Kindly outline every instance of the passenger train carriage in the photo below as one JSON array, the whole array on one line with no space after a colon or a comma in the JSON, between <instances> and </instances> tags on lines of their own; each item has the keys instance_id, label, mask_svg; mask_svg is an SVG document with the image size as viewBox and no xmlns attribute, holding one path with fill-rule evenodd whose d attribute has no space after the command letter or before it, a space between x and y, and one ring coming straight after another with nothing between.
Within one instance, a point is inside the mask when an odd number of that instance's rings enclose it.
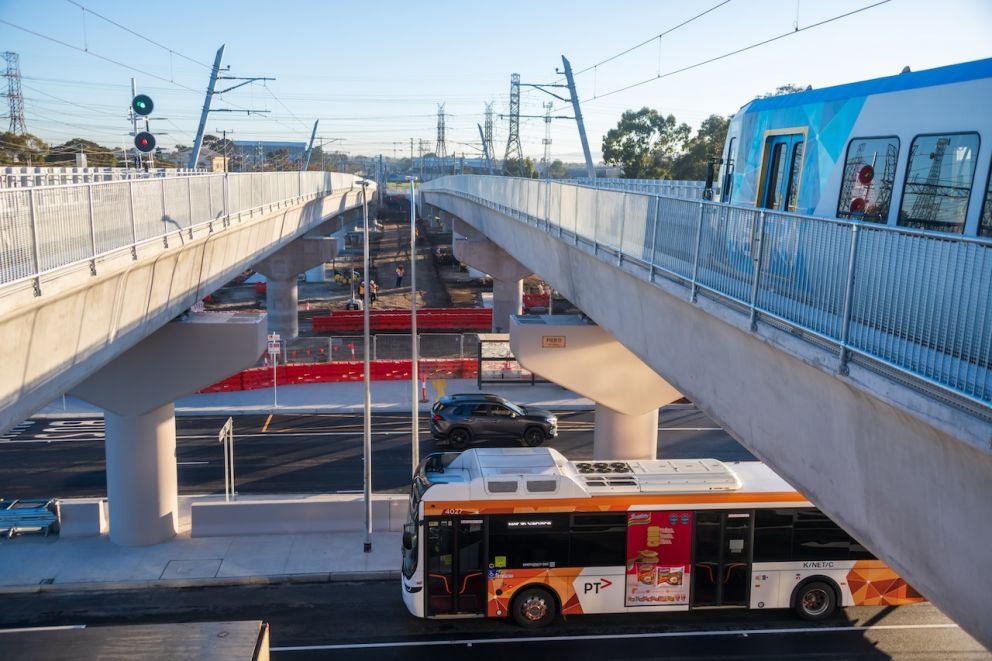
<instances>
[{"instance_id":1,"label":"passenger train carriage","mask_svg":"<svg viewBox=\"0 0 992 661\"><path fill-rule=\"evenodd\" d=\"M569 461L552 448L477 449L428 456L418 468L412 488L408 521L403 534L402 593L409 612L420 617L511 617L526 628L547 625L558 614L664 612L714 607L791 608L808 620L828 617L837 606L903 604L924 601L918 593L763 464L756 462L725 463L714 460Z\"/></svg>"},{"instance_id":2,"label":"passenger train carriage","mask_svg":"<svg viewBox=\"0 0 992 661\"><path fill-rule=\"evenodd\" d=\"M718 199L725 202L823 217L849 219L930 231L992 238L992 193L990 177L992 150L992 59L987 59L781 96L757 99L747 104L732 118L722 156Z\"/></svg>"}]
</instances>

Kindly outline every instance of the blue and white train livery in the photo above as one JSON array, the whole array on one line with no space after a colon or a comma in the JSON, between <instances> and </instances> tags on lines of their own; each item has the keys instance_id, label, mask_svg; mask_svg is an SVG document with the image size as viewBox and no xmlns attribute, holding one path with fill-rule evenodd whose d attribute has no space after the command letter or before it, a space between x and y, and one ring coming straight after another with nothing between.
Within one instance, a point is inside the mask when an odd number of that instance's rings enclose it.
<instances>
[{"instance_id":1,"label":"blue and white train livery","mask_svg":"<svg viewBox=\"0 0 992 661\"><path fill-rule=\"evenodd\" d=\"M992 238L992 193L990 175L992 148L992 58L782 96L757 99L745 105L732 119L722 157L719 199L724 202L822 217L846 219L983 238Z\"/></svg>"}]
</instances>

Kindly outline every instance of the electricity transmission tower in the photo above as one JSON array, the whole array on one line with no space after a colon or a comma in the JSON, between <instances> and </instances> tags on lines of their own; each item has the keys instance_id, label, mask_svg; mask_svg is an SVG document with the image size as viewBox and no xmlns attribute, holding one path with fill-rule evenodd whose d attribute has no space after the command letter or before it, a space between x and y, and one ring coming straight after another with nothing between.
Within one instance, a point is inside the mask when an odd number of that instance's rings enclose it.
<instances>
[{"instance_id":1,"label":"electricity transmission tower","mask_svg":"<svg viewBox=\"0 0 992 661\"><path fill-rule=\"evenodd\" d=\"M435 151L435 156L439 173L444 169L447 158L445 134L445 103L440 103L437 109L437 135Z\"/></svg>"},{"instance_id":2,"label":"electricity transmission tower","mask_svg":"<svg viewBox=\"0 0 992 661\"><path fill-rule=\"evenodd\" d=\"M19 135L26 133L23 97L21 87L21 77L19 65L19 54L9 51L1 53L6 63L6 70L4 75L7 79L7 91L6 95L9 101L9 132Z\"/></svg>"},{"instance_id":3,"label":"electricity transmission tower","mask_svg":"<svg viewBox=\"0 0 992 661\"><path fill-rule=\"evenodd\" d=\"M544 161L544 170L543 175L546 180L550 179L550 147L552 143L550 132L552 118L551 113L554 104L550 102L543 103L546 112L544 117L545 125L545 136L543 140L544 150L543 163Z\"/></svg>"},{"instance_id":4,"label":"electricity transmission tower","mask_svg":"<svg viewBox=\"0 0 992 661\"><path fill-rule=\"evenodd\" d=\"M486 102L484 130L483 134L484 152L488 152L489 158L494 161L495 160L494 141L494 102Z\"/></svg>"},{"instance_id":5,"label":"electricity transmission tower","mask_svg":"<svg viewBox=\"0 0 992 661\"><path fill-rule=\"evenodd\" d=\"M518 169L524 161L520 139L520 75L515 73L511 75L511 82L509 112L509 132L503 167L505 173L509 163L516 161Z\"/></svg>"}]
</instances>

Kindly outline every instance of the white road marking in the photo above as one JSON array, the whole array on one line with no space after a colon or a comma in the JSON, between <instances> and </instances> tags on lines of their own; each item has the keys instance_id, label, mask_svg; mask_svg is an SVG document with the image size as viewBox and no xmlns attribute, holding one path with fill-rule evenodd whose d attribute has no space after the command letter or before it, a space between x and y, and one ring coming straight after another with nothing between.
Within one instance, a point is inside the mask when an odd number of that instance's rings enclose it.
<instances>
[{"instance_id":1,"label":"white road marking","mask_svg":"<svg viewBox=\"0 0 992 661\"><path fill-rule=\"evenodd\" d=\"M576 636L545 636L504 638L418 641L325 645L271 647L270 652L285 652L331 650L442 646L500 644L514 644L542 642L669 638L713 636L724 636L785 635L805 633L841 633L892 630L931 629L943 629L960 628L955 624L914 624L912 625L885 625L783 628L750 630L717 630L622 634L582 635Z\"/></svg>"},{"instance_id":2,"label":"white road marking","mask_svg":"<svg viewBox=\"0 0 992 661\"><path fill-rule=\"evenodd\" d=\"M177 462L177 465L181 466L184 465L202 465L210 463L211 462L205 461L186 461L184 462Z\"/></svg>"},{"instance_id":3,"label":"white road marking","mask_svg":"<svg viewBox=\"0 0 992 661\"><path fill-rule=\"evenodd\" d=\"M0 634L20 633L29 632L37 632L63 630L85 629L87 625L67 625L63 626L56 626L34 627L22 628L0 629Z\"/></svg>"}]
</instances>

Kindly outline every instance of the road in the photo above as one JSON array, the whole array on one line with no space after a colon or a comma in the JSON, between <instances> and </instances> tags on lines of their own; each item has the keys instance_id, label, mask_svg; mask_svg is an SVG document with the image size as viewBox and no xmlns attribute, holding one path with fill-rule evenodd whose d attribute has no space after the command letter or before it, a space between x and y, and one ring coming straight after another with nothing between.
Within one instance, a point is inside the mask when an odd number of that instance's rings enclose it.
<instances>
[{"instance_id":1,"label":"road","mask_svg":"<svg viewBox=\"0 0 992 661\"><path fill-rule=\"evenodd\" d=\"M582 616L574 617L537 632L527 632L505 620L418 620L407 614L400 599L398 583L393 581L90 593L4 594L0 628L72 625L98 625L263 619L271 625L272 658L285 661L362 659L368 661L407 659L485 660L513 658L586 659L818 659L986 660L992 656L931 605L846 608L826 622L813 624L797 619L787 611L700 610L692 613Z\"/></svg>"},{"instance_id":2,"label":"road","mask_svg":"<svg viewBox=\"0 0 992 661\"><path fill-rule=\"evenodd\" d=\"M236 486L239 493L318 493L362 491L362 420L361 415L335 414L331 415L259 415L235 417ZM0 437L0 496L7 498L48 497L93 497L106 495L103 419L28 421ZM177 460L180 494L223 493L223 453L217 434L227 417L177 417ZM690 406L664 408L659 423L659 457L711 457L727 460L746 460L754 458L709 419ZM406 414L382 414L373 418L373 489L378 492L405 492L410 482L410 416ZM573 460L592 457L592 412L559 412L560 436L549 443ZM421 419L421 457L435 450L424 414Z\"/></svg>"}]
</instances>

